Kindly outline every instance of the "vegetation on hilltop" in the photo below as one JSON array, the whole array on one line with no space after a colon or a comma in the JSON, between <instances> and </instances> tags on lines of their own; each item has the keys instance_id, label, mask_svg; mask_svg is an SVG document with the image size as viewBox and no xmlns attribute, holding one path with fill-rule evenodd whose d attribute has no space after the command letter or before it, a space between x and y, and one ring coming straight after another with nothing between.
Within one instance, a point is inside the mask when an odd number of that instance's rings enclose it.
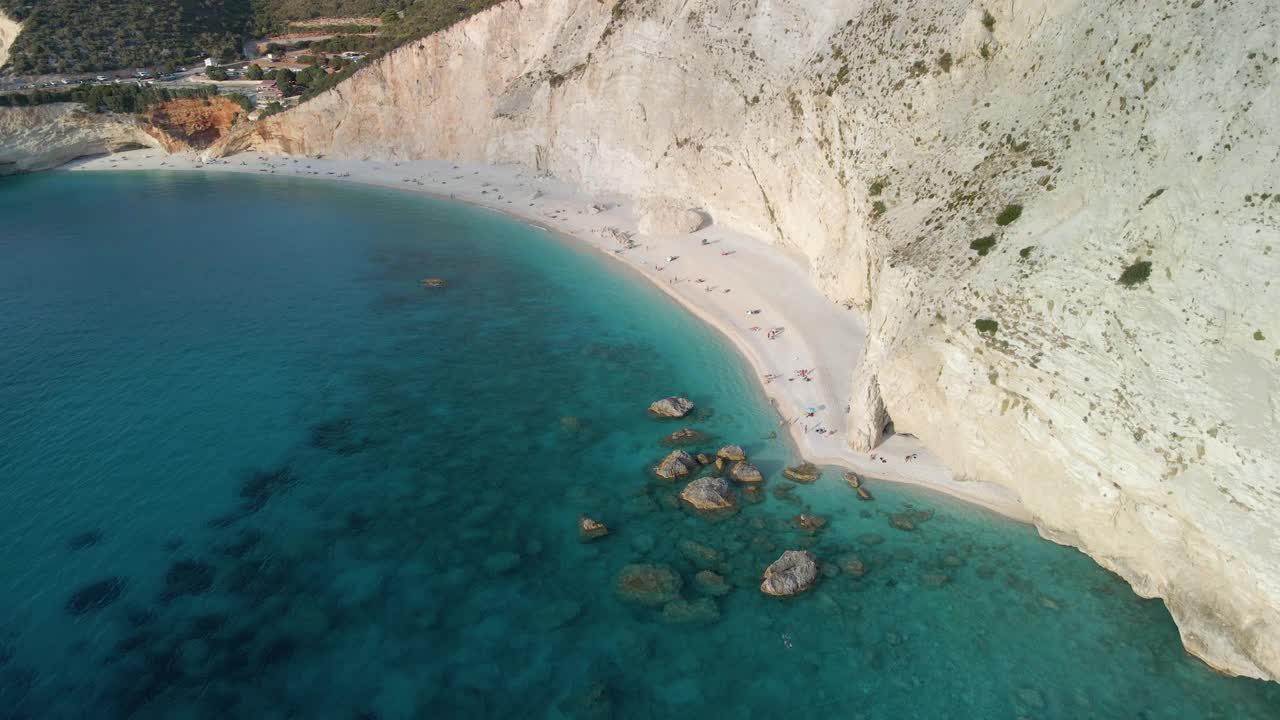
<instances>
[{"instance_id":1,"label":"vegetation on hilltop","mask_svg":"<svg viewBox=\"0 0 1280 720\"><path fill-rule=\"evenodd\" d=\"M258 29L279 29L287 22L320 18L343 17L378 17L388 10L402 10L414 4L412 0L252 0L254 20Z\"/></svg>"},{"instance_id":2,"label":"vegetation on hilltop","mask_svg":"<svg viewBox=\"0 0 1280 720\"><path fill-rule=\"evenodd\" d=\"M240 56L243 33L252 18L250 0L114 0L107 2L92 0L0 0L0 9L23 23L23 29L13 44L7 69L20 74L80 72L194 62L207 55L229 61Z\"/></svg>"},{"instance_id":3,"label":"vegetation on hilltop","mask_svg":"<svg viewBox=\"0 0 1280 720\"><path fill-rule=\"evenodd\" d=\"M89 85L61 91L40 91L29 93L0 94L0 107L21 107L63 102L81 102L90 112L142 113L154 104L180 99L210 99L216 97L217 89L212 85L202 88L178 90L124 84L120 85Z\"/></svg>"},{"instance_id":4,"label":"vegetation on hilltop","mask_svg":"<svg viewBox=\"0 0 1280 720\"><path fill-rule=\"evenodd\" d=\"M207 56L227 62L240 58L244 40L286 30L289 22L326 17L381 17L383 24L378 38L343 33L316 49L357 50L380 55L408 41L427 36L502 0L119 0L0 0L0 10L22 22L24 27L11 49L6 71L21 74L77 73L137 67L161 67L192 64ZM362 25L335 26L338 33L369 29ZM346 77L329 80L326 89Z\"/></svg>"}]
</instances>

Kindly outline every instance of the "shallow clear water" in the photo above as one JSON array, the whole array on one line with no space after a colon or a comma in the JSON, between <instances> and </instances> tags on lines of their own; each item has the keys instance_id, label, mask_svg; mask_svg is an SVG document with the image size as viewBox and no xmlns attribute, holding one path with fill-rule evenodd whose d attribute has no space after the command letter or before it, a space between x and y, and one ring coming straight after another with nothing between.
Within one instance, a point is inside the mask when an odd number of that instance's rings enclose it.
<instances>
[{"instance_id":1,"label":"shallow clear water","mask_svg":"<svg viewBox=\"0 0 1280 720\"><path fill-rule=\"evenodd\" d=\"M1168 613L1075 551L1039 540L1033 531L929 495L873 482L876 502L859 504L834 470L813 486L793 486L776 474L794 456L784 441L767 439L777 420L742 362L723 341L652 289L600 256L494 214L403 194L314 181L125 173L52 175L0 181L0 577L0 718L818 717L885 718L1275 718L1280 712L1278 685L1220 677L1183 653ZM649 400L684 392L712 413L692 424L722 442L742 442L769 478L762 502L714 524L679 509L671 486L647 475L664 435L685 425L647 418ZM670 624L677 613L624 601L614 589L619 570L635 562L668 564L682 579L685 599L705 597L694 576L701 565L715 568L736 589L703 605L701 622ZM811 547L832 573L807 595L780 601L757 591L759 572L785 548ZM604 520L614 533L590 544L579 543L575 523L581 512ZM830 517L829 528L812 537L788 522L801 508ZM890 527L890 513L919 511L914 532ZM860 579L841 569L853 555L868 568ZM427 275L448 278L444 291L418 287Z\"/></svg>"}]
</instances>

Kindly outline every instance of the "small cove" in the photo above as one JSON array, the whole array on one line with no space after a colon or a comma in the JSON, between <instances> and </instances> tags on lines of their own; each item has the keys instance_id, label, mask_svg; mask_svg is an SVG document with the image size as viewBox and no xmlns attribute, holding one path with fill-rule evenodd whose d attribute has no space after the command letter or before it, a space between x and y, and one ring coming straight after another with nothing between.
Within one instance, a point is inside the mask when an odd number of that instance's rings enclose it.
<instances>
[{"instance_id":1,"label":"small cove","mask_svg":"<svg viewBox=\"0 0 1280 720\"><path fill-rule=\"evenodd\" d=\"M793 486L777 473L795 458L750 370L728 343L652 288L594 252L491 212L397 192L325 182L175 173L102 173L5 179L0 189L0 466L0 539L9 551L0 563L0 706L20 717L764 717L837 714L855 717L1270 718L1280 706L1276 685L1217 676L1182 651L1169 614L1076 551L1041 541L1033 530L936 496L872 481L875 503L859 503L832 469L814 486ZM691 425L720 443L741 443L768 476L763 500L716 524L688 514L673 499L680 488L649 477L664 435L685 425L646 417L649 400L684 392L708 412ZM619 600L614 579L630 562L669 565L680 577L682 598L709 600L718 617L674 625L669 612ZM786 601L763 596L756 588L760 571L784 549L807 547L833 568L813 592ZM580 544L574 524L581 512L607 522L612 535ZM734 589L714 596L694 580L703 568L718 572ZM803 509L831 520L814 536L790 524ZM890 526L895 512L916 518L912 532ZM427 275L449 279L444 291L419 287Z\"/></svg>"}]
</instances>

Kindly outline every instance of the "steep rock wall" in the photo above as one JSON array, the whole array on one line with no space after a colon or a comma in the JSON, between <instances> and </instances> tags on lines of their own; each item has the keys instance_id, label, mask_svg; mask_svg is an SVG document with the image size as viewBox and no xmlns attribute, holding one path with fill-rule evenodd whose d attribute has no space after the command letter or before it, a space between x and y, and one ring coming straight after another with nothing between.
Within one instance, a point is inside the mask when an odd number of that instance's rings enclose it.
<instances>
[{"instance_id":1,"label":"steep rock wall","mask_svg":"<svg viewBox=\"0 0 1280 720\"><path fill-rule=\"evenodd\" d=\"M0 108L0 175L37 171L57 167L80 157L103 154L133 147L159 147L159 141L147 133L145 126L132 116L86 113L78 103L56 103L30 107Z\"/></svg>"},{"instance_id":2,"label":"steep rock wall","mask_svg":"<svg viewBox=\"0 0 1280 720\"><path fill-rule=\"evenodd\" d=\"M11 18L0 11L0 69L8 62L9 52L17 36L21 31L21 25Z\"/></svg>"},{"instance_id":3,"label":"steep rock wall","mask_svg":"<svg viewBox=\"0 0 1280 720\"><path fill-rule=\"evenodd\" d=\"M789 0L512 0L437 36L406 46L301 108L233 133L218 152L257 149L358 158L428 158L527 163L588 187L679 198L709 210L717 222L755 232L808 257L814 282L834 300L862 306L871 332L868 350L854 383L850 436L863 446L876 443L883 411L940 455L957 473L1005 483L1018 491L1046 537L1080 547L1146 595L1165 597L1189 649L1226 672L1280 678L1280 417L1280 173L1279 5L1261 0L1213 3L1144 0L1024 0L981 5L955 0L824 3ZM1131 288L1116 283L1124 267L1141 259L1151 263L1150 279ZM1017 221L999 226L996 218L1013 203L1023 208ZM989 236L990 250L980 256L969 244ZM982 318L996 322L994 333L977 330Z\"/></svg>"}]
</instances>

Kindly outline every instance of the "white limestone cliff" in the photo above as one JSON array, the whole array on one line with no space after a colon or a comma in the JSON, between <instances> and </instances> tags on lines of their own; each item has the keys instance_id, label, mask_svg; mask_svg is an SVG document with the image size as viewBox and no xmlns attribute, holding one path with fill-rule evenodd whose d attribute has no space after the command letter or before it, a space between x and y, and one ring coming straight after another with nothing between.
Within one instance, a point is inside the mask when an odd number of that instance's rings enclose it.
<instances>
[{"instance_id":1,"label":"white limestone cliff","mask_svg":"<svg viewBox=\"0 0 1280 720\"><path fill-rule=\"evenodd\" d=\"M9 51L21 30L21 26L17 21L0 11L0 67L3 67L8 60L9 55Z\"/></svg>"},{"instance_id":2,"label":"white limestone cliff","mask_svg":"<svg viewBox=\"0 0 1280 720\"><path fill-rule=\"evenodd\" d=\"M54 168L81 157L96 155L137 147L159 147L160 143L146 131L145 125L134 116L126 115L89 113L78 103L54 103L39 106L0 108L0 176Z\"/></svg>"},{"instance_id":3,"label":"white limestone cliff","mask_svg":"<svg viewBox=\"0 0 1280 720\"><path fill-rule=\"evenodd\" d=\"M957 0L815 2L796 0L512 0L440 34L396 51L320 98L233 136L222 151L251 148L358 158L435 158L528 164L590 188L669 198L804 254L815 282L832 300L859 305L868 319L869 349L853 383L850 435L862 447L877 442L886 417L917 436L958 474L997 481L1017 490L1045 537L1079 547L1148 596L1164 597L1190 650L1225 672L1280 678L1280 299L1280 5L1264 0L1224 3L1159 0L1002 0L984 5ZM1126 265L1151 262L1150 280L1126 288L1117 282ZM1002 227L995 220L1008 205L1022 206L1021 217ZM979 255L969 244L990 235L990 251ZM979 332L979 319L995 321L994 332Z\"/></svg>"}]
</instances>

